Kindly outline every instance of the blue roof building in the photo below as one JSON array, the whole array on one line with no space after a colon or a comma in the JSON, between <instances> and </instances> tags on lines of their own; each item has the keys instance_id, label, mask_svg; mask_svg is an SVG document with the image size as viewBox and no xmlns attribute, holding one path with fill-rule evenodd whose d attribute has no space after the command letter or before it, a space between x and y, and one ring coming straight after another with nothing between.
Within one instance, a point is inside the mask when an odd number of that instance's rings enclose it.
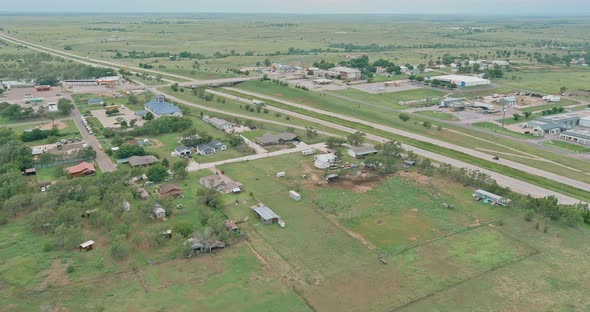
<instances>
[{"instance_id":1,"label":"blue roof building","mask_svg":"<svg viewBox=\"0 0 590 312\"><path fill-rule=\"evenodd\" d=\"M182 117L183 115L182 110L177 106L173 104L166 102L163 95L158 95L156 99L149 102L144 105L145 110L149 111L153 114L155 118L166 116L171 116Z\"/></svg>"}]
</instances>

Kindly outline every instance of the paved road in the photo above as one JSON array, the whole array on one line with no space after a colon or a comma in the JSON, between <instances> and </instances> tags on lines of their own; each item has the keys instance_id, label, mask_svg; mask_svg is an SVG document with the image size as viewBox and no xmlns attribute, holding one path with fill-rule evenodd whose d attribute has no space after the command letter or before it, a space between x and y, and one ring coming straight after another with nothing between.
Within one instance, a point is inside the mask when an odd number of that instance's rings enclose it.
<instances>
[{"instance_id":1,"label":"paved road","mask_svg":"<svg viewBox=\"0 0 590 312\"><path fill-rule=\"evenodd\" d=\"M208 163L204 163L200 164L195 162L190 163L187 169L189 171L196 171L204 169L210 169L220 165L241 162L266 158L276 156L288 154L302 151L307 149L312 148L326 152L327 150L324 143L320 143L312 145L308 145L302 142L296 147L289 149L276 151L263 154L256 154L243 157L237 158L221 161ZM310 161L314 158L310 157Z\"/></svg>"},{"instance_id":2,"label":"paved road","mask_svg":"<svg viewBox=\"0 0 590 312\"><path fill-rule=\"evenodd\" d=\"M96 161L100 168L102 172L112 172L116 170L116 166L104 151L101 149L100 144L94 135L90 135L81 120L81 115L79 110L76 107L72 112L72 117L82 136L84 141L96 151Z\"/></svg>"},{"instance_id":3,"label":"paved road","mask_svg":"<svg viewBox=\"0 0 590 312\"><path fill-rule=\"evenodd\" d=\"M497 181L500 185L508 187L517 192L530 195L536 197L543 197L551 195L555 196L563 203L579 203L577 199L509 177L508 176L485 169L451 158L428 151L404 144L404 148L424 157L452 165L456 167L461 167L473 170L478 170L489 175ZM467 154L487 160L491 159L492 155L468 149L445 142L425 137L412 133L378 124L373 123L351 117L317 109L271 97L264 95L233 88L224 88L226 89L243 93L263 99L268 99L296 107L339 118L355 122L369 125L381 130L431 143L437 145L463 152ZM565 184L569 183L578 188L589 190L590 185L579 181L563 177L534 168L506 160L500 160L499 163L530 173L554 179L556 182ZM326 126L350 133L356 132L358 130L337 124L325 121L305 115L270 106L267 106L267 108L287 114L296 117L314 122L321 123ZM385 138L370 134L366 134L368 139L379 142L385 142L390 140ZM236 98L232 94L231 97Z\"/></svg>"}]
</instances>

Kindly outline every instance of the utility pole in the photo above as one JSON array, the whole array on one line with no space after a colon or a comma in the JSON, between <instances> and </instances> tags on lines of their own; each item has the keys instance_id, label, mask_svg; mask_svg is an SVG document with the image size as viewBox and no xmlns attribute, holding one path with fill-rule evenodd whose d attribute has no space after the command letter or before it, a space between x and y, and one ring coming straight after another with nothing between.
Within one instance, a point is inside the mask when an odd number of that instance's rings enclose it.
<instances>
[{"instance_id":1,"label":"utility pole","mask_svg":"<svg viewBox=\"0 0 590 312\"><path fill-rule=\"evenodd\" d=\"M502 124L502 128L504 128L505 123L506 107L506 102L505 100L501 100L503 101L503 113Z\"/></svg>"}]
</instances>

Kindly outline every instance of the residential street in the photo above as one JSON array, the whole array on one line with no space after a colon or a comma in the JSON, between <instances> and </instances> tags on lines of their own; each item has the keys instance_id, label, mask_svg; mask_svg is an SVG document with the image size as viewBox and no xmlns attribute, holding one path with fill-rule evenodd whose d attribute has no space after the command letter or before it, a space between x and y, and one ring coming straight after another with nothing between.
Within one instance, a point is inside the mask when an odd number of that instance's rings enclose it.
<instances>
[{"instance_id":1,"label":"residential street","mask_svg":"<svg viewBox=\"0 0 590 312\"><path fill-rule=\"evenodd\" d=\"M72 112L72 117L74 121L80 132L84 142L93 148L96 152L96 161L102 172L112 172L116 170L116 166L104 151L101 149L100 144L94 135L90 135L81 120L81 113L76 107Z\"/></svg>"}]
</instances>

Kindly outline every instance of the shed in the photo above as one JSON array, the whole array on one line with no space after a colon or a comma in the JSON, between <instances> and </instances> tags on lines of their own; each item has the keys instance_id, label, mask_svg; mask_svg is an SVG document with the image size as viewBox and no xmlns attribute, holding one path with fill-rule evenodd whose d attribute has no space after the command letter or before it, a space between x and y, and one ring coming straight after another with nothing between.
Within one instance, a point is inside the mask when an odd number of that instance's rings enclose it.
<instances>
[{"instance_id":1,"label":"shed","mask_svg":"<svg viewBox=\"0 0 590 312\"><path fill-rule=\"evenodd\" d=\"M170 229L166 230L165 230L161 232L161 235L165 237L167 239L171 239L172 237L172 230Z\"/></svg>"},{"instance_id":2,"label":"shed","mask_svg":"<svg viewBox=\"0 0 590 312\"><path fill-rule=\"evenodd\" d=\"M416 161L414 160L406 159L408 160L404 160L404 167L408 168L411 167L415 166L416 165Z\"/></svg>"},{"instance_id":3,"label":"shed","mask_svg":"<svg viewBox=\"0 0 590 312\"><path fill-rule=\"evenodd\" d=\"M160 204L156 204L155 208L153 210L154 215L157 219L161 219L161 220L165 219L166 215L166 211Z\"/></svg>"},{"instance_id":4,"label":"shed","mask_svg":"<svg viewBox=\"0 0 590 312\"><path fill-rule=\"evenodd\" d=\"M164 184L160 185L160 189L159 192L160 196L164 197L171 196L178 196L183 195L183 191L181 187L179 185L171 183L167 183L169 184Z\"/></svg>"},{"instance_id":5,"label":"shed","mask_svg":"<svg viewBox=\"0 0 590 312\"><path fill-rule=\"evenodd\" d=\"M211 241L207 243L207 250L210 252L220 249L224 249L226 245L222 242L217 240L218 241Z\"/></svg>"},{"instance_id":6,"label":"shed","mask_svg":"<svg viewBox=\"0 0 590 312\"><path fill-rule=\"evenodd\" d=\"M144 188L140 188L139 191L140 198L143 200L145 200L149 199L150 195L149 194Z\"/></svg>"},{"instance_id":7,"label":"shed","mask_svg":"<svg viewBox=\"0 0 590 312\"><path fill-rule=\"evenodd\" d=\"M348 150L348 154L352 157L359 159L365 158L367 156L372 155L377 153L377 150L371 145L364 145L366 146L361 146L357 147L353 146Z\"/></svg>"},{"instance_id":8,"label":"shed","mask_svg":"<svg viewBox=\"0 0 590 312\"><path fill-rule=\"evenodd\" d=\"M326 176L325 180L329 182L330 182L338 178L340 176L337 174L330 174Z\"/></svg>"},{"instance_id":9,"label":"shed","mask_svg":"<svg viewBox=\"0 0 590 312\"><path fill-rule=\"evenodd\" d=\"M79 250L82 251L88 251L93 249L93 245L96 243L93 240L89 240L79 245Z\"/></svg>"},{"instance_id":10,"label":"shed","mask_svg":"<svg viewBox=\"0 0 590 312\"><path fill-rule=\"evenodd\" d=\"M128 158L128 160L129 164L133 167L146 166L159 162L159 159L152 155L149 155L145 156L133 156Z\"/></svg>"},{"instance_id":11,"label":"shed","mask_svg":"<svg viewBox=\"0 0 590 312\"><path fill-rule=\"evenodd\" d=\"M239 228L233 220L225 220L225 225L227 230L231 232L239 232Z\"/></svg>"},{"instance_id":12,"label":"shed","mask_svg":"<svg viewBox=\"0 0 590 312\"><path fill-rule=\"evenodd\" d=\"M24 170L24 175L28 175L27 176L31 175L35 175L37 174L36 169L37 168L29 168Z\"/></svg>"},{"instance_id":13,"label":"shed","mask_svg":"<svg viewBox=\"0 0 590 312\"><path fill-rule=\"evenodd\" d=\"M477 200L479 200L483 199L484 201L488 201L494 204L505 206L509 206L510 200L503 197L481 189L479 189L474 192L473 197Z\"/></svg>"},{"instance_id":14,"label":"shed","mask_svg":"<svg viewBox=\"0 0 590 312\"><path fill-rule=\"evenodd\" d=\"M266 224L270 224L276 221L279 222L280 218L276 213L266 206L262 204L258 204L260 205L254 206L253 205L252 209L259 217L262 222Z\"/></svg>"},{"instance_id":15,"label":"shed","mask_svg":"<svg viewBox=\"0 0 590 312\"><path fill-rule=\"evenodd\" d=\"M300 201L301 199L301 195L298 193L292 190L290 191L289 192L289 196L296 201Z\"/></svg>"}]
</instances>

